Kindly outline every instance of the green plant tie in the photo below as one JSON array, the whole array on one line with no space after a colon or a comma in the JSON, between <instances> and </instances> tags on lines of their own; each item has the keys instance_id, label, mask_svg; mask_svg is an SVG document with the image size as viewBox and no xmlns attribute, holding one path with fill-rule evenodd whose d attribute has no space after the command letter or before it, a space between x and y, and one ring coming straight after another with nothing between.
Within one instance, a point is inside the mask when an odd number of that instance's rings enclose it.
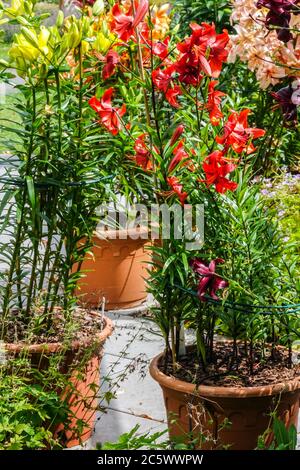
<instances>
[{"instance_id":1,"label":"green plant tie","mask_svg":"<svg viewBox=\"0 0 300 470\"><path fill-rule=\"evenodd\" d=\"M283 314L290 314L300 312L300 304L278 305L260 305L236 303L235 302L225 301L216 300L205 294L205 300L210 303L243 313L248 314L254 313L262 315ZM198 298L198 293L194 290L185 288L177 284L170 287L175 287L186 293Z\"/></svg>"}]
</instances>

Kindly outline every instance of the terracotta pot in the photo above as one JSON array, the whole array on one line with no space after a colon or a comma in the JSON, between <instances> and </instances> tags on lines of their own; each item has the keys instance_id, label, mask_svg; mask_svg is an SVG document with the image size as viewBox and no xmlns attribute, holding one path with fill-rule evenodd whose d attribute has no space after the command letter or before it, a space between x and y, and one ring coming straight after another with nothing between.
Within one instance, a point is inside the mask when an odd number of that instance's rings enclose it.
<instances>
[{"instance_id":1,"label":"terracotta pot","mask_svg":"<svg viewBox=\"0 0 300 470\"><path fill-rule=\"evenodd\" d=\"M225 445L232 450L252 450L256 448L258 437L264 433L269 426L270 418L268 414L278 402L277 415L288 427L293 424L297 427L298 419L300 392L300 378L284 383L258 387L218 387L201 385L197 388L193 384L182 381L166 375L158 369L158 365L165 355L161 354L152 360L150 367L150 374L159 384L163 391L168 420L170 439L190 434L190 437L186 437L185 442L197 437L200 433L212 436L213 440L208 441L202 448L215 449ZM232 424L228 427L221 429L226 417Z\"/></svg>"},{"instance_id":2,"label":"terracotta pot","mask_svg":"<svg viewBox=\"0 0 300 470\"><path fill-rule=\"evenodd\" d=\"M94 245L93 250L93 255L86 255L85 259L81 267L81 271L84 275L77 284L76 294L83 305L98 307L101 303L104 296L106 300L106 310L129 308L137 306L146 300L147 294L145 281L148 277L147 269L148 265L151 260L151 254L148 249L152 242L147 239L140 238L141 230L133 229L120 231L98 231L93 238ZM136 239L129 238L129 235L134 236L140 236Z\"/></svg>"},{"instance_id":3,"label":"terracotta pot","mask_svg":"<svg viewBox=\"0 0 300 470\"><path fill-rule=\"evenodd\" d=\"M61 354L62 358L59 363L60 372L71 376L67 379L73 385L66 390L56 390L63 398L67 400L70 412L69 418L70 422L67 429L63 422L53 430L56 435L61 434L66 447L72 447L80 444L88 439L91 435L93 430L99 399L95 390L95 384L100 385L100 365L103 353L103 347L106 340L113 332L113 324L111 320L104 316L105 328L94 337L85 341L74 341L68 349L61 343L48 343L28 345L21 343L15 344L5 343L4 347L9 356L13 356L26 357L30 358L32 366L40 370L46 370L49 365L50 356ZM90 347L90 353L84 366L76 369L76 362L80 363L80 359ZM84 425L79 437L76 431L78 420L84 420ZM99 312L90 312L96 317L100 318Z\"/></svg>"}]
</instances>

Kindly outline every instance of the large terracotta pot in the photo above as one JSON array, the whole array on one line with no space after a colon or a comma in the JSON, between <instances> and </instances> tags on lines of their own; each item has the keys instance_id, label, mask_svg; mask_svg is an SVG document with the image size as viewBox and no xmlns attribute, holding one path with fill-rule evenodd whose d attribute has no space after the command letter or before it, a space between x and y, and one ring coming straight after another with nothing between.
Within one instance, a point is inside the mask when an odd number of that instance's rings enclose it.
<instances>
[{"instance_id":1,"label":"large terracotta pot","mask_svg":"<svg viewBox=\"0 0 300 470\"><path fill-rule=\"evenodd\" d=\"M196 388L193 384L178 380L161 372L158 366L164 355L160 354L152 360L150 367L150 374L159 384L163 391L168 420L170 439L191 434L185 438L186 442L203 434L212 437L202 448L215 449L226 445L232 450L254 450L257 445L258 437L264 433L270 424L269 412L279 403L277 410L277 416L284 421L287 427L293 424L297 427L298 419L300 392L300 378L284 383L258 387L245 387L241 388L229 387L200 386ZM226 418L232 423L229 427L221 427Z\"/></svg>"},{"instance_id":2,"label":"large terracotta pot","mask_svg":"<svg viewBox=\"0 0 300 470\"><path fill-rule=\"evenodd\" d=\"M24 343L14 344L6 343L4 346L9 357L26 357L30 358L32 366L40 370L45 370L49 365L51 356L56 355L61 355L58 365L60 372L68 375L68 382L73 385L68 387L64 390L57 390L61 395L64 400L67 400L70 412L69 417L70 422L67 427L62 422L53 430L56 435L60 434L62 443L63 441L66 447L72 447L80 444L86 441L91 436L95 421L95 417L99 401L99 397L95 387L100 385L100 365L103 353L103 349L105 341L113 332L113 324L110 319L104 317L105 326L96 336L84 342L74 341L66 350L66 346L61 343L49 343L26 345ZM77 431L78 427L77 424L78 420L82 420L84 424L79 436ZM92 315L99 319L101 315L97 312L92 312ZM86 362L83 361L88 350L89 352ZM80 363L80 371L76 366Z\"/></svg>"},{"instance_id":3,"label":"large terracotta pot","mask_svg":"<svg viewBox=\"0 0 300 470\"><path fill-rule=\"evenodd\" d=\"M93 238L94 245L92 255L86 255L85 259L81 267L81 271L85 275L78 281L76 294L82 304L98 308L105 296L107 310L129 308L137 306L147 299L146 280L148 277L147 269L151 260L151 254L149 248L152 242L139 236L144 232L138 229L130 229L128 230L116 231L112 230L106 231L98 231ZM129 236L134 236L139 238L133 239Z\"/></svg>"}]
</instances>

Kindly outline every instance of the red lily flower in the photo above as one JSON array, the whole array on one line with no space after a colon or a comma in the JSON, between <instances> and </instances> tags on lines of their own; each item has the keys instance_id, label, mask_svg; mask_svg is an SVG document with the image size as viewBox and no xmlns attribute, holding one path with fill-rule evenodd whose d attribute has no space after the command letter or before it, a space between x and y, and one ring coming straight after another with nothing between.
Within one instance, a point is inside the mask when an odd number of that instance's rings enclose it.
<instances>
[{"instance_id":1,"label":"red lily flower","mask_svg":"<svg viewBox=\"0 0 300 470\"><path fill-rule=\"evenodd\" d=\"M147 48L147 52L145 53L146 57L147 58L151 56L151 52L154 56L161 58L159 59L165 60L169 54L168 48L170 39L170 37L166 37L162 42L162 40L152 41L151 40L148 36L150 36L150 32L148 30L147 34L147 39L145 38L145 34L142 34L142 38L144 39L145 44Z\"/></svg>"},{"instance_id":2,"label":"red lily flower","mask_svg":"<svg viewBox=\"0 0 300 470\"><path fill-rule=\"evenodd\" d=\"M226 47L229 41L229 35L227 30L223 30L223 33L216 35L213 42L211 41L209 44L210 51L208 61L211 68L212 73L211 74L213 78L218 78L221 72L223 64L227 61L228 56L229 52L227 51Z\"/></svg>"},{"instance_id":3,"label":"red lily flower","mask_svg":"<svg viewBox=\"0 0 300 470\"><path fill-rule=\"evenodd\" d=\"M117 135L121 127L121 123L120 118L125 114L126 110L126 106L124 103L120 109L112 107L111 100L112 95L115 89L111 88L108 88L104 93L100 101L96 97L92 97L89 101L89 105L91 106L93 110L97 112L100 118L100 123L108 129L113 135Z\"/></svg>"},{"instance_id":4,"label":"red lily flower","mask_svg":"<svg viewBox=\"0 0 300 470\"><path fill-rule=\"evenodd\" d=\"M146 145L145 138L146 138L146 134L142 134L136 139L134 147L135 151L135 160L138 166L141 166L144 170L148 170L152 169L151 156L151 154Z\"/></svg>"},{"instance_id":5,"label":"red lily flower","mask_svg":"<svg viewBox=\"0 0 300 470\"><path fill-rule=\"evenodd\" d=\"M253 153L255 150L255 148L250 139L255 139L261 137L265 135L265 131L261 129L248 127L248 116L250 112L248 108L239 113L233 112L229 117L227 122L224 127L224 136L216 136L216 142L225 146L225 149L232 147L233 150L238 153L245 151L249 154Z\"/></svg>"},{"instance_id":6,"label":"red lily flower","mask_svg":"<svg viewBox=\"0 0 300 470\"><path fill-rule=\"evenodd\" d=\"M193 22L190 26L192 30L192 35L177 45L177 49L182 53L181 60L181 67L185 63L186 65L189 64L197 68L199 73L200 70L209 75L211 74L210 66L206 57L207 53L207 45L209 38L209 34L207 34L206 28L199 25ZM205 25L210 28L210 25Z\"/></svg>"},{"instance_id":7,"label":"red lily flower","mask_svg":"<svg viewBox=\"0 0 300 470\"><path fill-rule=\"evenodd\" d=\"M167 57L169 53L168 48L170 37L166 37L163 41L156 41L151 43L153 44L150 44L153 55L157 56L158 57L163 60Z\"/></svg>"},{"instance_id":8,"label":"red lily flower","mask_svg":"<svg viewBox=\"0 0 300 470\"><path fill-rule=\"evenodd\" d=\"M228 54L226 47L229 40L228 32L225 29L222 34L217 34L215 28L214 24L210 25L206 23L199 24L193 23L190 26L192 30L192 35L176 46L182 54L177 63L177 70L179 74L179 79L186 84L198 85L202 78L202 73L217 78L220 74L223 63L227 60Z\"/></svg>"},{"instance_id":9,"label":"red lily flower","mask_svg":"<svg viewBox=\"0 0 300 470\"><path fill-rule=\"evenodd\" d=\"M233 191L237 188L238 184L226 178L228 174L235 170L236 167L237 166L225 157L224 152L217 150L211 154L207 157L203 164L203 169L205 173L206 179L200 182L205 182L207 186L215 185L216 191L223 194L228 190Z\"/></svg>"},{"instance_id":10,"label":"red lily flower","mask_svg":"<svg viewBox=\"0 0 300 470\"><path fill-rule=\"evenodd\" d=\"M140 34L143 46L144 46L142 52L143 58L143 62L148 68L152 64L150 63L151 55L158 57L163 61L167 61L168 62L167 58L169 54L168 45L169 47L170 37L167 37L163 40L152 40L152 35L151 31L144 21L143 28Z\"/></svg>"},{"instance_id":11,"label":"red lily flower","mask_svg":"<svg viewBox=\"0 0 300 470\"><path fill-rule=\"evenodd\" d=\"M176 194L178 197L180 201L181 205L184 205L185 201L188 196L187 192L183 192L183 186L179 181L177 177L173 176L166 178L168 184L172 189L171 194Z\"/></svg>"},{"instance_id":12,"label":"red lily flower","mask_svg":"<svg viewBox=\"0 0 300 470\"><path fill-rule=\"evenodd\" d=\"M225 263L223 259L219 258L213 260L208 264L204 261L198 258L194 258L190 263L191 267L195 272L201 276L198 287L198 296L201 301L206 301L205 296L207 292L211 298L215 300L219 300L219 298L216 294L217 290L226 288L229 285L227 281L223 280L216 272L216 266L221 263Z\"/></svg>"},{"instance_id":13,"label":"red lily flower","mask_svg":"<svg viewBox=\"0 0 300 470\"><path fill-rule=\"evenodd\" d=\"M189 155L186 151L184 147L184 140L181 140L178 144L173 151L174 156L170 163L168 170L170 174L176 166L181 162L185 162L185 166L187 164L190 159Z\"/></svg>"},{"instance_id":14,"label":"red lily flower","mask_svg":"<svg viewBox=\"0 0 300 470\"><path fill-rule=\"evenodd\" d=\"M105 57L105 61L106 63L102 71L102 76L103 80L105 80L109 78L115 73L116 67L120 60L120 57L116 51L110 50Z\"/></svg>"},{"instance_id":15,"label":"red lily flower","mask_svg":"<svg viewBox=\"0 0 300 470\"><path fill-rule=\"evenodd\" d=\"M206 73L217 79L220 74L223 64L227 60L228 54L226 47L229 41L229 36L227 30L223 30L223 33L219 34L216 33L215 26L214 24L201 23L201 25L195 24L197 23L192 23L190 26L193 32L192 37L194 36L194 42L200 42L204 45L205 43L207 60L209 65L210 73Z\"/></svg>"},{"instance_id":16,"label":"red lily flower","mask_svg":"<svg viewBox=\"0 0 300 470\"><path fill-rule=\"evenodd\" d=\"M184 55L177 61L176 66L176 70L180 76L178 78L180 82L197 87L200 83L203 77L202 73L202 69L198 65L197 61L191 60L188 55Z\"/></svg>"},{"instance_id":17,"label":"red lily flower","mask_svg":"<svg viewBox=\"0 0 300 470\"><path fill-rule=\"evenodd\" d=\"M148 10L149 5L148 0L141 0L139 1L135 1L135 12L134 14L132 6L126 13L121 10L120 4L115 4L112 9L113 19L111 23L111 29L120 39L127 42L129 38L134 35L134 31L137 26L142 22Z\"/></svg>"},{"instance_id":18,"label":"red lily flower","mask_svg":"<svg viewBox=\"0 0 300 470\"><path fill-rule=\"evenodd\" d=\"M175 71L175 65L170 65L163 70L161 69L157 69L152 72L152 78L153 82L158 89L158 90L162 91L166 94L171 85L173 79L173 75Z\"/></svg>"},{"instance_id":19,"label":"red lily flower","mask_svg":"<svg viewBox=\"0 0 300 470\"><path fill-rule=\"evenodd\" d=\"M165 96L170 105L175 108L179 108L180 106L179 102L177 100L178 96L182 95L182 92L180 87L181 86L175 85L171 88L169 88L165 94Z\"/></svg>"},{"instance_id":20,"label":"red lily flower","mask_svg":"<svg viewBox=\"0 0 300 470\"><path fill-rule=\"evenodd\" d=\"M223 116L223 114L221 110L220 111L221 98L226 95L222 92L217 90L216 92L215 87L218 83L217 81L212 81L209 83L208 92L208 101L206 105L206 109L210 112L209 113L211 123L215 126L219 125L220 121L220 120Z\"/></svg>"},{"instance_id":21,"label":"red lily flower","mask_svg":"<svg viewBox=\"0 0 300 470\"><path fill-rule=\"evenodd\" d=\"M214 23L210 24L203 22L200 24L193 22L190 25L191 31L192 29L192 34L189 39L190 41L190 47L194 44L206 44L214 42L216 34L215 27Z\"/></svg>"},{"instance_id":22,"label":"red lily flower","mask_svg":"<svg viewBox=\"0 0 300 470\"><path fill-rule=\"evenodd\" d=\"M208 39L203 37L200 39L194 30L196 27L203 31L199 25L191 24L190 26L193 32L191 36L187 38L181 43L177 44L177 49L182 53L176 64L176 69L179 74L179 81L194 86L198 86L203 78L203 74L211 75L211 69L207 57L207 47L206 40Z\"/></svg>"}]
</instances>

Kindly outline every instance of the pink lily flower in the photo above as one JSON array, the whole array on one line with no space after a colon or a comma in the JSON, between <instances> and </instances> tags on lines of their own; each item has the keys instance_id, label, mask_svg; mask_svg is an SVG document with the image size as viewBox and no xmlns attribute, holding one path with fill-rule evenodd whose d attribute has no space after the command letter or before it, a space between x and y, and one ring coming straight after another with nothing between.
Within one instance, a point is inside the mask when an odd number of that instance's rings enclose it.
<instances>
[{"instance_id":1,"label":"pink lily flower","mask_svg":"<svg viewBox=\"0 0 300 470\"><path fill-rule=\"evenodd\" d=\"M219 300L219 298L216 294L217 290L226 288L229 285L227 281L224 280L215 272L217 264L224 263L224 259L218 258L213 260L208 264L204 261L198 258L194 258L190 263L191 267L201 278L199 282L198 289L198 296L201 301L206 301L205 296L208 293L211 298L215 300Z\"/></svg>"}]
</instances>

